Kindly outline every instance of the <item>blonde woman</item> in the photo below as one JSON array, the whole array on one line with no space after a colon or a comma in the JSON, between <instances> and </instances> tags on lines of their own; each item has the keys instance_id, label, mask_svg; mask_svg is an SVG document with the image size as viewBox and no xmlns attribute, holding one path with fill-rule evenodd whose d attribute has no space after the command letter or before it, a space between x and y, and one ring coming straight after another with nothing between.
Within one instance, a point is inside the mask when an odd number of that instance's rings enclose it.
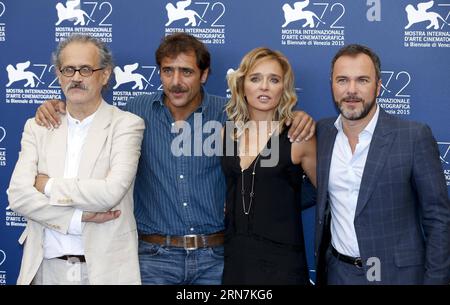
<instances>
[{"instance_id":1,"label":"blonde woman","mask_svg":"<svg viewBox=\"0 0 450 305\"><path fill-rule=\"evenodd\" d=\"M302 227L300 194L303 171L315 185L316 177L316 142L315 137L307 141L291 143L287 136L286 120L293 117L292 110L297 101L294 85L294 76L287 58L279 52L264 48L256 48L245 55L238 69L227 77L232 96L226 107L226 111L231 122L227 122L223 132L224 141L222 165L227 181L225 261L223 284L305 284L309 283Z\"/></svg>"}]
</instances>

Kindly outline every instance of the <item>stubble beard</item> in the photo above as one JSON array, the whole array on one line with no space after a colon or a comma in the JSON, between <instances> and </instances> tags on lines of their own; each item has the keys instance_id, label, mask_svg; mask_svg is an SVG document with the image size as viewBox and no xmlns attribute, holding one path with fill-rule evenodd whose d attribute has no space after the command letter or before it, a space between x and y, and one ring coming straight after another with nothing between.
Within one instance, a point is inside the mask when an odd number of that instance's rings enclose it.
<instances>
[{"instance_id":1,"label":"stubble beard","mask_svg":"<svg viewBox=\"0 0 450 305\"><path fill-rule=\"evenodd\" d=\"M345 119L353 121L359 120L365 118L376 105L376 99L377 93L375 90L372 100L368 102L360 97L354 95L350 95L345 97L338 101L334 98L336 104L341 114ZM355 109L349 110L344 106L344 102L348 100L353 100L358 101L362 103L362 109Z\"/></svg>"}]
</instances>

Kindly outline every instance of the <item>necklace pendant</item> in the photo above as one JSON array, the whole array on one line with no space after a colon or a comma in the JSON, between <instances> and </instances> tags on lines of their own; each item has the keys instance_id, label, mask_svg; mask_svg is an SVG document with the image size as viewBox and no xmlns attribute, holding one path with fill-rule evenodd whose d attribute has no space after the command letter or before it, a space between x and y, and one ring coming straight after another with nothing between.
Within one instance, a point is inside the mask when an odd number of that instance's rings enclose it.
<instances>
[{"instance_id":1,"label":"necklace pendant","mask_svg":"<svg viewBox=\"0 0 450 305\"><path fill-rule=\"evenodd\" d=\"M250 211L252 207L252 203L255 196L254 188L255 184L256 167L260 157L260 155L259 154L254 162L251 180L251 184L249 196L249 202L248 207L246 206L245 201L245 197L244 176L244 171L245 170L241 169L241 187L242 205L243 211L245 215L249 215Z\"/></svg>"}]
</instances>

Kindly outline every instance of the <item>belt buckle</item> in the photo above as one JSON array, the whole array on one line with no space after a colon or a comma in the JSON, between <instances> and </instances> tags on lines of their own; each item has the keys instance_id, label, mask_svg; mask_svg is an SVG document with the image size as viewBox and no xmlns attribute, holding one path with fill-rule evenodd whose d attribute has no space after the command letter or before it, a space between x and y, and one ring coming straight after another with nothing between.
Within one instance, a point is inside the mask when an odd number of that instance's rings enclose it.
<instances>
[{"instance_id":1,"label":"belt buckle","mask_svg":"<svg viewBox=\"0 0 450 305\"><path fill-rule=\"evenodd\" d=\"M197 250L198 248L198 242L197 238L198 236L194 234L190 234L192 235L184 235L183 238L183 246L185 250ZM187 247L187 240L191 238L195 239L194 240L194 247Z\"/></svg>"},{"instance_id":2,"label":"belt buckle","mask_svg":"<svg viewBox=\"0 0 450 305\"><path fill-rule=\"evenodd\" d=\"M67 255L67 262L69 262L71 264L81 263L81 259L79 257L70 255Z\"/></svg>"},{"instance_id":3,"label":"belt buckle","mask_svg":"<svg viewBox=\"0 0 450 305\"><path fill-rule=\"evenodd\" d=\"M362 261L360 257L356 258L354 261L354 265L358 268L362 268Z\"/></svg>"}]
</instances>

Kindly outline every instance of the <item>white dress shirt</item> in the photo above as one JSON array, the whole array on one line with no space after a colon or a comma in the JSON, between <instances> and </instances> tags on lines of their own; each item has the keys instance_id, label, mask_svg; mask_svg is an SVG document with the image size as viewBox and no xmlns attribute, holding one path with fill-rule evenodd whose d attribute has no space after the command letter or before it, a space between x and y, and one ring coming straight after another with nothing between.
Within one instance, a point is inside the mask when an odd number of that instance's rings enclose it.
<instances>
[{"instance_id":1,"label":"white dress shirt","mask_svg":"<svg viewBox=\"0 0 450 305\"><path fill-rule=\"evenodd\" d=\"M343 131L341 115L337 118L334 124L338 131L334 145L331 162L328 186L331 208L331 233L332 237L331 241L333 246L339 253L353 257L360 257L358 243L354 225L354 220L357 203L361 181L370 145L379 114L379 106L376 105L377 109L375 115L364 129L359 135L358 142L353 154L347 137Z\"/></svg>"},{"instance_id":2,"label":"white dress shirt","mask_svg":"<svg viewBox=\"0 0 450 305\"><path fill-rule=\"evenodd\" d=\"M76 209L72 217L68 230L68 234L63 234L45 227L44 234L44 258L48 259L58 257L64 255L84 255L84 249L82 239L82 232L84 225L81 221L83 211ZM77 177L79 165L84 143L90 126L95 116L96 112L80 121L71 117L67 110L68 133L67 138L66 157L65 161L64 178L72 178ZM52 183L54 179L50 178L45 187L45 194L50 197Z\"/></svg>"}]
</instances>

